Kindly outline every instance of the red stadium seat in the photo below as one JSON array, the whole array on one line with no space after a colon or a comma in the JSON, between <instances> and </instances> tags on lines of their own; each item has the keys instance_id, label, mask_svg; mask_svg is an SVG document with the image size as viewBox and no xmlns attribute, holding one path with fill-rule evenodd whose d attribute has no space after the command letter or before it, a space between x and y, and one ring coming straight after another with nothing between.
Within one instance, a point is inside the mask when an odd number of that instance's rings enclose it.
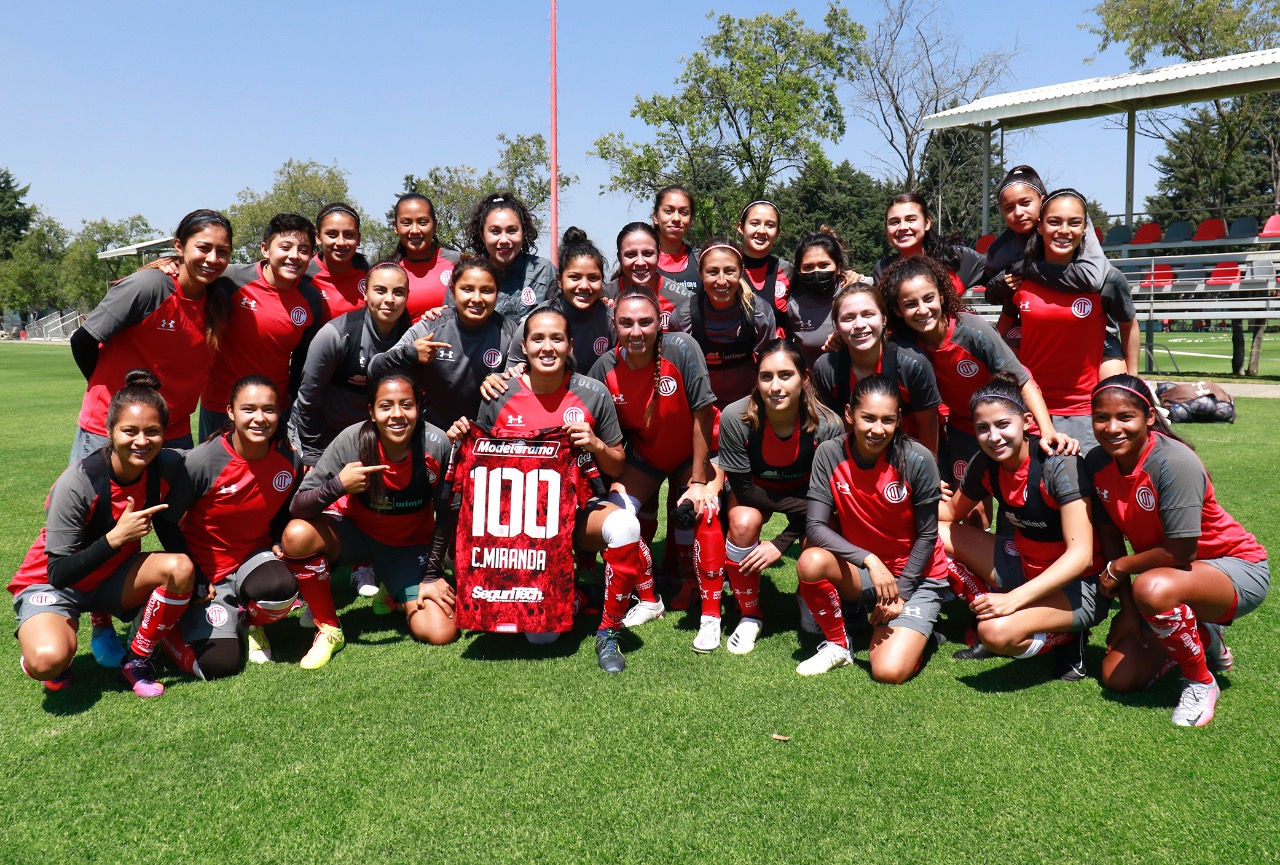
<instances>
[{"instance_id":1,"label":"red stadium seat","mask_svg":"<svg viewBox=\"0 0 1280 865\"><path fill-rule=\"evenodd\" d=\"M1261 232L1259 232L1259 237L1269 238L1274 237L1280 237L1280 214L1274 214L1268 218Z\"/></svg>"},{"instance_id":2,"label":"red stadium seat","mask_svg":"<svg viewBox=\"0 0 1280 865\"><path fill-rule=\"evenodd\" d=\"M1099 243L1102 244L1104 241L1104 237L1103 232L1095 224L1094 228L1095 234Z\"/></svg>"},{"instance_id":3,"label":"red stadium seat","mask_svg":"<svg viewBox=\"0 0 1280 865\"><path fill-rule=\"evenodd\" d=\"M1197 241L1208 241L1221 239L1225 237L1227 232L1227 225L1225 219L1219 218L1209 218L1200 223L1193 236L1192 240Z\"/></svg>"},{"instance_id":4,"label":"red stadium seat","mask_svg":"<svg viewBox=\"0 0 1280 865\"><path fill-rule=\"evenodd\" d=\"M1237 262L1219 262L1206 280L1206 285L1220 286L1237 285L1241 282L1240 270Z\"/></svg>"},{"instance_id":5,"label":"red stadium seat","mask_svg":"<svg viewBox=\"0 0 1280 865\"><path fill-rule=\"evenodd\" d=\"M974 248L976 252L984 255L996 239L996 235L992 234L985 234L979 238Z\"/></svg>"},{"instance_id":6,"label":"red stadium seat","mask_svg":"<svg viewBox=\"0 0 1280 865\"><path fill-rule=\"evenodd\" d=\"M1132 245L1151 244L1158 242L1162 239L1162 230L1159 224L1154 222L1149 222L1138 227L1131 242Z\"/></svg>"},{"instance_id":7,"label":"red stadium seat","mask_svg":"<svg viewBox=\"0 0 1280 865\"><path fill-rule=\"evenodd\" d=\"M1140 284L1143 288L1167 288L1172 285L1174 278L1174 274L1172 266L1167 264L1156 264Z\"/></svg>"}]
</instances>

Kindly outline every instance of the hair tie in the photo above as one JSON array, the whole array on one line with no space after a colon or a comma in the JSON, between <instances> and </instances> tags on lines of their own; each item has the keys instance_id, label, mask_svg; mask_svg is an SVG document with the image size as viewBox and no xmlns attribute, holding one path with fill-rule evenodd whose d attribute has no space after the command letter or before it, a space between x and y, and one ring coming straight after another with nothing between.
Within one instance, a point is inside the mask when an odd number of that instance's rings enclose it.
<instances>
[{"instance_id":1,"label":"hair tie","mask_svg":"<svg viewBox=\"0 0 1280 865\"><path fill-rule=\"evenodd\" d=\"M1087 201L1081 193L1072 188L1062 188L1049 193L1044 199L1043 204L1047 205L1049 201L1053 200L1054 198L1066 196L1074 197L1087 206Z\"/></svg>"},{"instance_id":2,"label":"hair tie","mask_svg":"<svg viewBox=\"0 0 1280 865\"><path fill-rule=\"evenodd\" d=\"M1029 177L1015 177L1008 180L1000 186L997 193L997 197L1003 193L1009 187L1015 185L1027 185L1043 197L1046 196L1046 191L1041 185L1037 183Z\"/></svg>"},{"instance_id":3,"label":"hair tie","mask_svg":"<svg viewBox=\"0 0 1280 865\"><path fill-rule=\"evenodd\" d=\"M739 224L744 221L747 213L751 208L759 204L767 205L774 209L776 215L780 218L780 210L776 204L769 200L765 199L756 199L747 204L740 213Z\"/></svg>"},{"instance_id":4,"label":"hair tie","mask_svg":"<svg viewBox=\"0 0 1280 865\"><path fill-rule=\"evenodd\" d=\"M323 209L322 216L318 219L322 219L334 213L344 213L349 215L359 223L359 216L354 210L344 203L334 203Z\"/></svg>"},{"instance_id":5,"label":"hair tie","mask_svg":"<svg viewBox=\"0 0 1280 865\"><path fill-rule=\"evenodd\" d=\"M997 399L1005 401L1014 405L1024 414L1027 410L1025 405L1019 400L1005 394L990 392L982 392L974 396L971 400L971 405L975 405L980 401L984 399Z\"/></svg>"},{"instance_id":6,"label":"hair tie","mask_svg":"<svg viewBox=\"0 0 1280 865\"><path fill-rule=\"evenodd\" d=\"M1123 384L1115 383L1100 385L1097 390L1099 392L1104 389L1113 388L1120 389L1136 395L1150 408L1154 408L1154 404L1149 396L1136 389Z\"/></svg>"},{"instance_id":7,"label":"hair tie","mask_svg":"<svg viewBox=\"0 0 1280 865\"><path fill-rule=\"evenodd\" d=\"M187 226L200 221L206 221L216 223L221 225L230 232L231 226L226 217L219 213L204 213L191 216L184 220L179 227L177 233L180 234Z\"/></svg>"},{"instance_id":8,"label":"hair tie","mask_svg":"<svg viewBox=\"0 0 1280 865\"><path fill-rule=\"evenodd\" d=\"M700 256L704 256L709 252L718 249L724 249L732 251L738 257L740 261L743 259L743 253L736 247L726 243L718 243L701 249Z\"/></svg>"}]
</instances>

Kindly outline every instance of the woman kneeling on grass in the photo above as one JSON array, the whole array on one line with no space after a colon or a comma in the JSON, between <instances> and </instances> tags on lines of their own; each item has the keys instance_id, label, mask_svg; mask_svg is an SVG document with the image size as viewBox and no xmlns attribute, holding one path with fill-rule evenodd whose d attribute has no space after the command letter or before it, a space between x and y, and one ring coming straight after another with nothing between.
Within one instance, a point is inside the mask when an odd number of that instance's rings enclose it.
<instances>
[{"instance_id":1,"label":"woman kneeling on grass","mask_svg":"<svg viewBox=\"0 0 1280 865\"><path fill-rule=\"evenodd\" d=\"M254 663L267 663L272 655L263 627L287 616L297 595L297 583L283 560L278 541L289 518L288 506L300 474L300 460L286 442L279 423L280 403L278 389L271 379L258 375L242 377L233 385L227 413L233 428L188 452L185 459L193 499L180 524L197 572L197 593L180 622L181 639L168 634L163 645L182 670L209 680L238 674L244 660L240 634L247 634L247 659Z\"/></svg>"},{"instance_id":2,"label":"woman kneeling on grass","mask_svg":"<svg viewBox=\"0 0 1280 865\"><path fill-rule=\"evenodd\" d=\"M1212 720L1220 689L1212 673L1230 670L1234 659L1224 640L1224 627L1263 603L1270 579L1266 549L1218 504L1208 473L1192 449L1170 432L1143 380L1122 373L1101 381L1092 396L1093 428L1100 445L1086 457L1086 468L1092 479L1102 552L1110 559L1099 581L1104 593L1120 597L1122 607L1112 623L1102 670L1102 685L1117 692L1145 689L1175 664L1182 669L1183 690L1171 720L1178 726L1204 726ZM1135 553L1124 555L1126 539Z\"/></svg>"},{"instance_id":3,"label":"woman kneeling on grass","mask_svg":"<svg viewBox=\"0 0 1280 865\"><path fill-rule=\"evenodd\" d=\"M763 570L778 561L804 532L810 474L817 446L843 435L841 420L818 400L809 380L808 368L798 340L773 339L760 351L753 393L727 407L721 417L719 463L726 475L733 495L729 498L725 572L743 617L726 643L730 653L745 654L752 651L762 627L760 584ZM776 511L787 515L787 527L770 541L762 542L761 529Z\"/></svg>"},{"instance_id":4,"label":"woman kneeling on grass","mask_svg":"<svg viewBox=\"0 0 1280 865\"><path fill-rule=\"evenodd\" d=\"M53 485L46 503L47 522L10 584L18 626L17 631L23 671L55 692L71 682L70 666L76 652L79 615L83 612L111 614L127 622L142 614L121 666L121 677L140 698L158 697L165 691L153 673L150 658L166 631L176 626L192 595L194 576L192 561L184 553L141 553L141 541L154 526L166 550L184 550L174 513L165 513L171 496L180 501L186 494L181 454L162 447L170 411L158 391L160 383L149 370L131 370L107 407L106 422L110 443L69 467Z\"/></svg>"},{"instance_id":5,"label":"woman kneeling on grass","mask_svg":"<svg viewBox=\"0 0 1280 865\"><path fill-rule=\"evenodd\" d=\"M285 529L281 544L287 563L312 614L318 630L312 647L299 664L306 669L322 668L345 644L330 587L330 566L370 562L394 601L403 604L411 634L417 639L440 646L457 638L453 617L454 592L444 580L421 581L442 489L449 448L444 432L421 419L419 395L408 373L392 372L377 380L370 389L369 419L340 433L303 481L291 506L292 520Z\"/></svg>"},{"instance_id":6,"label":"woman kneeling on grass","mask_svg":"<svg viewBox=\"0 0 1280 865\"><path fill-rule=\"evenodd\" d=\"M543 307L530 314L523 323L523 350L528 359L526 372L507 381L501 394L481 405L476 422L497 438L523 438L536 431L563 427L576 448L593 456L601 473L612 478L623 474L625 460L623 437L610 393L599 381L572 372L573 341L567 315L558 309ZM634 514L626 508L625 490L616 483L608 501L593 499L579 511L573 534L574 549L603 554L607 566L604 608L596 639L599 668L612 673L621 672L626 664L617 644L623 617L635 584L652 580L650 552L640 535L640 526ZM460 418L449 430L450 439L460 440L471 426L467 418ZM541 644L553 642L559 633L526 633L530 643Z\"/></svg>"},{"instance_id":7,"label":"woman kneeling on grass","mask_svg":"<svg viewBox=\"0 0 1280 865\"><path fill-rule=\"evenodd\" d=\"M1096 575L1099 571L1082 457L1071 455L1046 455L1038 437L1026 432L1033 418L1022 398L1025 391L1013 373L1002 373L974 394L967 408L981 452L969 464L960 490L940 506L940 533L949 553L957 559L948 578L954 591L977 615L979 645L956 655L964 660L999 655L1026 658L1054 648L1054 678L1077 682L1085 677L1083 650L1089 629L1105 617L1109 605L1098 603ZM1012 542L972 526L957 523L991 495L1015 532Z\"/></svg>"},{"instance_id":8,"label":"woman kneeling on grass","mask_svg":"<svg viewBox=\"0 0 1280 865\"><path fill-rule=\"evenodd\" d=\"M947 566L938 530L938 505L942 493L935 459L924 446L899 431L902 415L898 388L884 376L875 373L856 383L844 420L853 430L849 435L820 444L813 461L807 517L808 548L801 554L797 567L800 593L826 637L816 654L796 667L800 675L817 675L852 662L841 607L841 596L860 601L869 611L873 631L870 648L871 674L877 682L902 684L919 669L940 608Z\"/></svg>"}]
</instances>

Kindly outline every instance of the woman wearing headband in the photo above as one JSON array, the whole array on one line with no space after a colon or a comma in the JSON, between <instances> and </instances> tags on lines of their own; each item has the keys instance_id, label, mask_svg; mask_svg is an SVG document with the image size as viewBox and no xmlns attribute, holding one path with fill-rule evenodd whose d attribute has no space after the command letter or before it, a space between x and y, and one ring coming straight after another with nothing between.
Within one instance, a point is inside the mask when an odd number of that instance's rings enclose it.
<instances>
[{"instance_id":1,"label":"woman wearing headband","mask_svg":"<svg viewBox=\"0 0 1280 865\"><path fill-rule=\"evenodd\" d=\"M777 205L770 201L761 199L751 202L742 209L737 227L743 245L745 276L755 292L781 312L785 309L793 269L791 263L773 254L780 230L781 218Z\"/></svg>"},{"instance_id":2,"label":"woman wearing headband","mask_svg":"<svg viewBox=\"0 0 1280 865\"><path fill-rule=\"evenodd\" d=\"M358 251L361 241L360 218L354 209L346 203L336 202L327 205L320 210L316 220L318 251L308 268L308 274L324 302L326 316L329 321L364 305L364 282L369 265Z\"/></svg>"},{"instance_id":3,"label":"woman wearing headband","mask_svg":"<svg viewBox=\"0 0 1280 865\"><path fill-rule=\"evenodd\" d=\"M1003 372L977 390L966 408L982 451L970 462L957 491L939 507L940 535L954 560L947 578L957 596L967 603L978 617L978 645L956 655L968 659L1000 655L1026 659L1054 648L1054 678L1075 682L1085 677L1083 650L1089 629L1106 616L1109 606L1098 601L1096 576L1102 564L1097 558L1082 458L1072 455L1046 455L1038 437L1028 432L1033 418L1022 400L1023 387L1012 372ZM1012 540L957 522L992 496L1013 532Z\"/></svg>"},{"instance_id":4,"label":"woman wearing headband","mask_svg":"<svg viewBox=\"0 0 1280 865\"><path fill-rule=\"evenodd\" d=\"M1092 420L1099 444L1085 459L1093 487L1095 516L1106 564L1099 582L1104 594L1120 597L1121 607L1111 626L1102 671L1102 685L1117 692L1145 689L1172 666L1182 669L1182 693L1171 720L1179 726L1203 726L1212 720L1220 690L1213 673L1230 670L1235 659L1224 641L1224 627L1257 608L1265 598L1270 579L1266 549L1217 503L1212 482L1194 451L1171 433L1144 381L1133 376L1117 375L1100 382L1092 395ZM1134 552L1126 556L1125 540Z\"/></svg>"}]
</instances>

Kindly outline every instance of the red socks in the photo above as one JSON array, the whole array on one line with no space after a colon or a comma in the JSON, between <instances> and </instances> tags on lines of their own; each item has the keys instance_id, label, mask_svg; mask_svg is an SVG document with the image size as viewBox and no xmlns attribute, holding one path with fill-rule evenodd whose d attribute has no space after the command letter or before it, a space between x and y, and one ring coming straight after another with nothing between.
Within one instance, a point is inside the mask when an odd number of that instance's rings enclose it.
<instances>
[{"instance_id":1,"label":"red socks","mask_svg":"<svg viewBox=\"0 0 1280 865\"><path fill-rule=\"evenodd\" d=\"M284 561L297 581L299 593L308 606L317 625L325 625L336 628L340 627L331 589L329 568L323 554L318 553L307 557L285 557Z\"/></svg>"},{"instance_id":2,"label":"red socks","mask_svg":"<svg viewBox=\"0 0 1280 865\"><path fill-rule=\"evenodd\" d=\"M114 624L112 615L108 613L102 613L90 613L90 623L93 628L110 628L114 630Z\"/></svg>"},{"instance_id":3,"label":"red socks","mask_svg":"<svg viewBox=\"0 0 1280 865\"><path fill-rule=\"evenodd\" d=\"M955 595L967 604L971 604L975 599L988 593L988 589L984 582L979 578L963 563L948 556L947 563L946 578L949 586Z\"/></svg>"},{"instance_id":4,"label":"red socks","mask_svg":"<svg viewBox=\"0 0 1280 865\"><path fill-rule=\"evenodd\" d=\"M1166 612L1143 617L1150 625L1171 658L1178 663L1185 678L1191 681L1208 684L1214 681L1208 669L1201 640L1197 628L1197 621L1194 613L1188 605L1181 604Z\"/></svg>"},{"instance_id":5,"label":"red socks","mask_svg":"<svg viewBox=\"0 0 1280 865\"><path fill-rule=\"evenodd\" d=\"M281 620L289 615L295 598L290 598L285 600L272 600L250 601L245 610L245 622L248 626L257 627L273 623Z\"/></svg>"},{"instance_id":6,"label":"red socks","mask_svg":"<svg viewBox=\"0 0 1280 865\"><path fill-rule=\"evenodd\" d=\"M179 594L162 586L153 590L147 601L143 611L141 623L130 645L130 650L139 657L146 658L151 656L164 634L176 626L191 598L191 593Z\"/></svg>"},{"instance_id":7,"label":"red socks","mask_svg":"<svg viewBox=\"0 0 1280 865\"><path fill-rule=\"evenodd\" d=\"M800 580L798 588L798 592L808 607L822 631L826 640L847 649L849 644L843 621L843 617L839 595L833 583L828 580L812 581Z\"/></svg>"},{"instance_id":8,"label":"red socks","mask_svg":"<svg viewBox=\"0 0 1280 865\"><path fill-rule=\"evenodd\" d=\"M759 596L761 576L758 571L746 575L741 571L740 563L731 560L726 562L726 572L735 599L739 605L743 617L761 619L761 613Z\"/></svg>"},{"instance_id":9,"label":"red socks","mask_svg":"<svg viewBox=\"0 0 1280 865\"><path fill-rule=\"evenodd\" d=\"M721 618L721 603L726 565L726 542L717 513L709 523L705 518L699 519L696 527L693 552L701 597L701 615Z\"/></svg>"},{"instance_id":10,"label":"red socks","mask_svg":"<svg viewBox=\"0 0 1280 865\"><path fill-rule=\"evenodd\" d=\"M195 651L182 637L176 629L165 634L161 639L161 645L167 655L181 671L199 678L203 678L203 674L198 671L197 658Z\"/></svg>"},{"instance_id":11,"label":"red socks","mask_svg":"<svg viewBox=\"0 0 1280 865\"><path fill-rule=\"evenodd\" d=\"M605 565L605 594L600 628L618 629L622 628L622 619L628 609L630 597L633 590L638 592L641 584L647 584L651 595L653 591L652 562L648 548L642 540L620 546L606 548L603 554Z\"/></svg>"}]
</instances>

